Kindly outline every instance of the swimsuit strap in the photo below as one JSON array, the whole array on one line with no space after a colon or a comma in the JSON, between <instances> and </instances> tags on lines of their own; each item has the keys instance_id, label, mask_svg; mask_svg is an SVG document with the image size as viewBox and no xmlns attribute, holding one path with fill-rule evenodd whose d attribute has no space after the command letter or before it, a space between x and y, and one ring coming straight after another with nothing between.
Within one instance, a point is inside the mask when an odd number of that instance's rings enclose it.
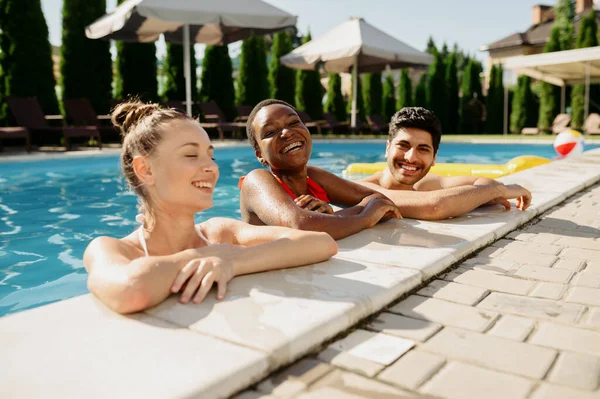
<instances>
[{"instance_id":1,"label":"swimsuit strap","mask_svg":"<svg viewBox=\"0 0 600 399\"><path fill-rule=\"evenodd\" d=\"M144 218L143 214L139 214L137 215L136 216L136 221L140 223L141 225L138 230L138 234L140 243L144 251L147 258L149 255L145 238L144 233L143 224L144 226Z\"/></svg>"},{"instance_id":2,"label":"swimsuit strap","mask_svg":"<svg viewBox=\"0 0 600 399\"><path fill-rule=\"evenodd\" d=\"M136 216L136 221L141 224L141 225L138 230L138 235L140 243L145 253L145 256L148 258L149 254L143 228L144 222L144 217L141 213ZM198 235L206 242L207 246L211 244L209 241L206 237L201 231L198 226L195 226L195 229Z\"/></svg>"}]
</instances>

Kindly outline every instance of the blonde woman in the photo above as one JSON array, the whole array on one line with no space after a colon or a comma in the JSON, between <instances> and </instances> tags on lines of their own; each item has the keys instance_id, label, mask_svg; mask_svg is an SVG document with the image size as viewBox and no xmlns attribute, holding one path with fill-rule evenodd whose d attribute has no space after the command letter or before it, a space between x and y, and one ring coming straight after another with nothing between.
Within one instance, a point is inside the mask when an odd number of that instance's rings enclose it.
<instances>
[{"instance_id":1,"label":"blonde woman","mask_svg":"<svg viewBox=\"0 0 600 399\"><path fill-rule=\"evenodd\" d=\"M336 242L326 233L302 231L279 227L253 226L240 221L224 218L213 218L195 226L194 215L213 206L213 193L219 174L208 135L195 120L177 111L139 102L130 102L119 105L112 115L113 124L120 128L124 138L121 159L122 170L129 185L138 194L141 212L137 219L141 226L124 238L98 237L89 244L84 255L84 264L88 273L88 286L91 292L112 309L120 313L131 313L154 306L173 294L178 294L182 303L201 303L213 285L217 284L217 299L224 299L227 284L234 276L264 271L310 264L326 260L337 252Z\"/></svg>"}]
</instances>

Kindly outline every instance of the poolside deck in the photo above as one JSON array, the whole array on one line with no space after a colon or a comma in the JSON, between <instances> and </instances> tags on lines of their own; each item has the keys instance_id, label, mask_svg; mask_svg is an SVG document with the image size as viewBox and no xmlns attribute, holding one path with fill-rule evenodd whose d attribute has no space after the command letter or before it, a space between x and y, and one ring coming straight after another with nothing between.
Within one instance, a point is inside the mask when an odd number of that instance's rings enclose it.
<instances>
[{"instance_id":1,"label":"poolside deck","mask_svg":"<svg viewBox=\"0 0 600 399\"><path fill-rule=\"evenodd\" d=\"M592 235L593 246L598 243L597 187L546 215L535 225L516 235L514 230L600 180L600 150L592 150L579 157L556 162L501 178L506 182L520 183L532 190L535 199L529 210L504 212L497 208L480 209L463 217L441 222L391 221L340 241L340 253L332 260L312 266L239 277L229 285L227 300L218 303L212 296L200 305L180 305L174 297L146 312L128 317L113 314L89 294L0 319L0 340L3 344L0 382L7 397L199 397L203 398L226 397L251 386L273 371L319 349L325 343L359 323L484 247L495 244L447 275L390 309L407 319L391 319L380 324L362 325L343 342L332 346L312 361L312 376L297 379L289 398L309 389L306 397L333 398L349 392L358 397L395 397L425 393L458 398L477 391L460 391L461 387L487 387L486 394L502 392L490 388L493 384L514 390L514 397L526 397L538 385L537 395L580 387L557 388L581 351L588 350L583 375L598 369L593 356L600 357L600 334L598 324L598 288L575 283L596 280L592 270L579 271L587 260L596 259L600 248L581 248L580 241L567 239L570 234ZM493 331L520 320L515 313L537 322L535 333L518 335L527 344L494 337ZM436 377L424 384L415 377L412 386L393 376L407 362L416 373L429 352L429 372ZM268 380L240 397L256 398L271 390L272 397L283 397L276 380ZM543 283L571 285L563 301L535 299L535 290L555 294L557 288ZM351 362L354 356L365 367L334 363L336 358ZM598 397L597 387L574 392ZM457 351L465 338L474 350ZM441 289L446 280L462 288ZM557 241L535 243L549 235ZM514 295L524 305L510 305ZM369 345L356 345L376 335ZM553 366L546 383L538 384ZM497 241L509 233L512 241ZM555 265L557 253L564 266ZM435 367L441 357L445 366ZM397 330L409 331L410 335L401 335ZM464 374L472 377L463 385ZM305 362L295 370L306 369ZM386 312L378 318L393 316Z\"/></svg>"}]
</instances>

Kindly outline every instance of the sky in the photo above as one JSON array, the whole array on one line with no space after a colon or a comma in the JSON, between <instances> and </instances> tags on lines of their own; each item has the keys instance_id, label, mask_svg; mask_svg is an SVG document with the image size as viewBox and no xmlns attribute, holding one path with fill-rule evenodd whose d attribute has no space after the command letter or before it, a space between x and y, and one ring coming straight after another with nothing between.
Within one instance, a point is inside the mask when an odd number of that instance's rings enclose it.
<instances>
[{"instance_id":1,"label":"sky","mask_svg":"<svg viewBox=\"0 0 600 399\"><path fill-rule=\"evenodd\" d=\"M493 42L514 32L527 30L531 23L533 4L553 4L555 0L467 0L264 0L269 3L297 16L298 20L297 26L301 33L305 33L309 30L314 38L352 17L361 17L381 30L420 50L425 49L428 38L432 36L439 48L446 41L450 48L455 42L461 48L483 61L488 53L479 51L480 46ZM61 45L61 18L62 0L42 0L42 5L49 27L51 44ZM116 0L107 0L107 12L116 8ZM232 44L229 51L234 54L238 51L240 45ZM159 44L157 52L160 57L164 53L164 44ZM197 56L201 58L202 45L196 45Z\"/></svg>"}]
</instances>

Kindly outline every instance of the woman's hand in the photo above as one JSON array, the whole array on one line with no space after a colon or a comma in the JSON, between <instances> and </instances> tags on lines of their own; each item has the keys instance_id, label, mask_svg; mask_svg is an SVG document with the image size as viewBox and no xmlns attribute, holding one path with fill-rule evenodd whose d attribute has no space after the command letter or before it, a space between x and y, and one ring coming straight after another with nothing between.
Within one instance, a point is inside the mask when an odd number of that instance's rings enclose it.
<instances>
[{"instance_id":1,"label":"woman's hand","mask_svg":"<svg viewBox=\"0 0 600 399\"><path fill-rule=\"evenodd\" d=\"M394 203L388 199L379 197L371 199L365 207L362 213L367 217L368 223L369 228L374 226L381 221L385 221L393 218L398 219L402 219L400 212Z\"/></svg>"},{"instance_id":2,"label":"woman's hand","mask_svg":"<svg viewBox=\"0 0 600 399\"><path fill-rule=\"evenodd\" d=\"M321 213L330 214L334 214L332 207L326 202L316 198L311 195L301 195L294 200L297 205L301 208Z\"/></svg>"},{"instance_id":3,"label":"woman's hand","mask_svg":"<svg viewBox=\"0 0 600 399\"><path fill-rule=\"evenodd\" d=\"M176 293L182 291L180 297L180 302L184 304L191 300L195 303L199 303L203 300L214 283L216 282L218 287L217 294L217 299L220 300L224 298L226 290L227 284L234 276L234 269L232 261L223 257L214 256L192 259L181 269L175 279L171 288L171 293Z\"/></svg>"}]
</instances>

